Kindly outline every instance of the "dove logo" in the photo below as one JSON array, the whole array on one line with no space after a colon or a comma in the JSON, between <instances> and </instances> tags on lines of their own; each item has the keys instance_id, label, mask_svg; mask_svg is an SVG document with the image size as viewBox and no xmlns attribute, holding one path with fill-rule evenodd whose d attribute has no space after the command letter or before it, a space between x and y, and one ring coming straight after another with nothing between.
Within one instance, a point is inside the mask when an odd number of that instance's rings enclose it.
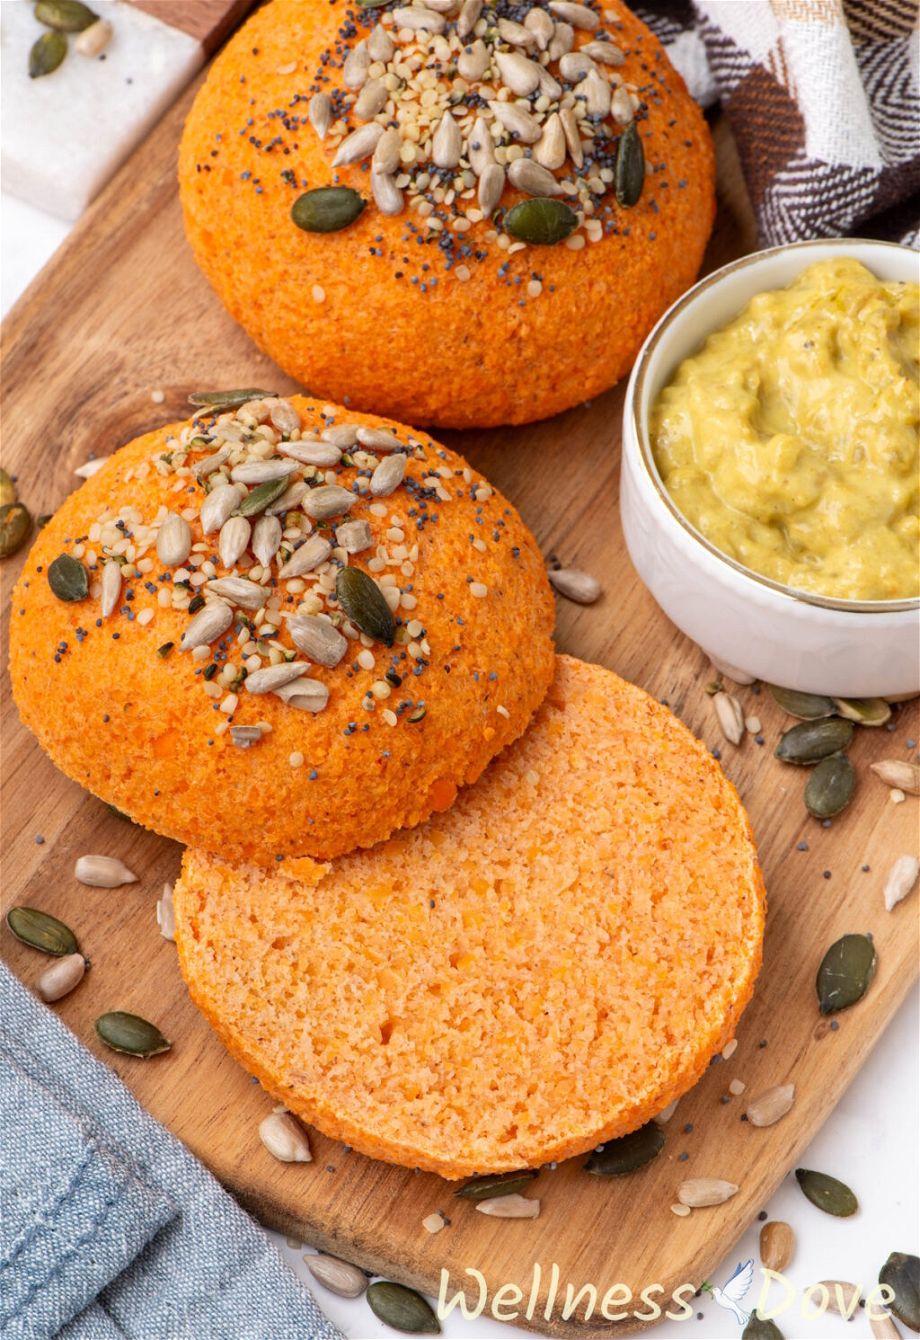
<instances>
[{"instance_id":1,"label":"dove logo","mask_svg":"<svg viewBox=\"0 0 920 1340\"><path fill-rule=\"evenodd\" d=\"M739 1305L749 1292L753 1281L754 1267L753 1258L742 1264L738 1264L733 1274L722 1289L704 1282L702 1289L710 1294L718 1305L734 1313L739 1325L745 1326L749 1319L749 1313L745 1312Z\"/></svg>"}]
</instances>

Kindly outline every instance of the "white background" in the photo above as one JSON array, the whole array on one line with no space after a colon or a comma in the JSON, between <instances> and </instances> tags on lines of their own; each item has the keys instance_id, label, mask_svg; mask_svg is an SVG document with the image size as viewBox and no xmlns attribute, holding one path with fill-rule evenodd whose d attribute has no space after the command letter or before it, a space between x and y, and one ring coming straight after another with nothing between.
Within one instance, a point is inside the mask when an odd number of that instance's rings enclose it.
<instances>
[{"instance_id":1,"label":"white background","mask_svg":"<svg viewBox=\"0 0 920 1340\"><path fill-rule=\"evenodd\" d=\"M920 1190L920 1150L917 1115L920 1104L920 1054L918 1050L918 991L913 992L844 1098L801 1160L802 1165L836 1174L856 1190L862 1208L852 1219L839 1221L822 1214L806 1202L793 1178L788 1178L764 1210L793 1226L799 1247L787 1277L801 1291L819 1280L834 1279L862 1283L867 1290L876 1282L878 1269L892 1250L918 1252L918 1194ZM5 195L2 200L2 307L4 314L65 237L70 226ZM871 1335L867 1317L860 1311L851 1324L832 1314L806 1321L799 1315L798 1303L777 1320L787 1340L853 1340ZM654 1329L656 1340L713 1340L740 1335L735 1319L705 1296L695 1302L704 1320L665 1321ZM320 1304L351 1340L366 1340L394 1334L375 1319L364 1300L344 1301L315 1286ZM523 1333L490 1320L465 1321L454 1314L443 1324L444 1334L457 1340L509 1340ZM757 1235L760 1225L755 1223L713 1277L714 1283L723 1284L739 1262L751 1257L758 1263ZM274 1235L285 1259L306 1282L311 1279L302 1261L304 1247L292 1249ZM746 1306L754 1306L761 1282L758 1274ZM508 1231L526 1232L526 1223L511 1223ZM904 918L906 934L916 926Z\"/></svg>"}]
</instances>

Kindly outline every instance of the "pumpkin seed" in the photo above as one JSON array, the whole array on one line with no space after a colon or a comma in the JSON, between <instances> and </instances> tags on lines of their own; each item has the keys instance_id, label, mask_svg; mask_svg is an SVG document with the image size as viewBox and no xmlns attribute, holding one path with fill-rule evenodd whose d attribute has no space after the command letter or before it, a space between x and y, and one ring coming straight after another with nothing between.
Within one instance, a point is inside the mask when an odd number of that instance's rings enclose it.
<instances>
[{"instance_id":1,"label":"pumpkin seed","mask_svg":"<svg viewBox=\"0 0 920 1340\"><path fill-rule=\"evenodd\" d=\"M41 974L36 984L36 989L41 998L48 1003L61 999L75 988L85 975L87 964L82 954L77 952L59 958Z\"/></svg>"},{"instance_id":2,"label":"pumpkin seed","mask_svg":"<svg viewBox=\"0 0 920 1340\"><path fill-rule=\"evenodd\" d=\"M770 685L770 691L774 699L788 714L807 721L815 720L835 715L835 701L827 696L801 692Z\"/></svg>"},{"instance_id":3,"label":"pumpkin seed","mask_svg":"<svg viewBox=\"0 0 920 1340\"><path fill-rule=\"evenodd\" d=\"M366 203L358 192L349 187L340 186L336 187L321 187L305 192L295 201L290 214L297 227L308 232L328 233L341 230L353 223L364 210Z\"/></svg>"},{"instance_id":4,"label":"pumpkin seed","mask_svg":"<svg viewBox=\"0 0 920 1340\"><path fill-rule=\"evenodd\" d=\"M640 134L634 121L627 128L619 140L615 172L615 191L617 202L623 207L632 207L637 203L642 193L645 174L645 158Z\"/></svg>"},{"instance_id":5,"label":"pumpkin seed","mask_svg":"<svg viewBox=\"0 0 920 1340\"><path fill-rule=\"evenodd\" d=\"M415 1290L391 1281L378 1281L368 1286L367 1300L373 1312L380 1320L394 1329L408 1334L441 1334L441 1327L434 1312L426 1300Z\"/></svg>"},{"instance_id":6,"label":"pumpkin seed","mask_svg":"<svg viewBox=\"0 0 920 1340\"><path fill-rule=\"evenodd\" d=\"M79 0L38 0L35 6L34 13L36 20L48 27L63 32L80 32L95 23L99 16Z\"/></svg>"},{"instance_id":7,"label":"pumpkin seed","mask_svg":"<svg viewBox=\"0 0 920 1340\"><path fill-rule=\"evenodd\" d=\"M782 1221L770 1221L763 1225L759 1238L759 1247L761 1260L764 1266L776 1272L783 1272L792 1260L795 1248L795 1235L790 1225Z\"/></svg>"},{"instance_id":8,"label":"pumpkin seed","mask_svg":"<svg viewBox=\"0 0 920 1340\"><path fill-rule=\"evenodd\" d=\"M665 1145L665 1133L653 1120L638 1129L622 1137L608 1141L599 1149L594 1151L583 1166L585 1172L600 1176L609 1177L625 1175L638 1170L657 1156Z\"/></svg>"},{"instance_id":9,"label":"pumpkin seed","mask_svg":"<svg viewBox=\"0 0 920 1340\"><path fill-rule=\"evenodd\" d=\"M804 794L805 806L810 814L819 819L831 818L842 812L852 799L856 786L856 772L848 758L838 754L824 759L815 767L806 784Z\"/></svg>"},{"instance_id":10,"label":"pumpkin seed","mask_svg":"<svg viewBox=\"0 0 920 1340\"><path fill-rule=\"evenodd\" d=\"M252 400L267 398L273 398L274 393L254 388L247 388L223 391L207 392L199 392L189 395L188 400L191 405L202 408L216 414L235 409Z\"/></svg>"},{"instance_id":11,"label":"pumpkin seed","mask_svg":"<svg viewBox=\"0 0 920 1340\"><path fill-rule=\"evenodd\" d=\"M471 1179L454 1193L455 1197L475 1201L480 1201L519 1192L525 1189L530 1182L538 1176L537 1169L524 1169L497 1174L490 1174Z\"/></svg>"},{"instance_id":12,"label":"pumpkin seed","mask_svg":"<svg viewBox=\"0 0 920 1340\"><path fill-rule=\"evenodd\" d=\"M920 874L920 862L914 855L903 855L895 861L887 877L883 892L885 908L889 912L911 892Z\"/></svg>"},{"instance_id":13,"label":"pumpkin seed","mask_svg":"<svg viewBox=\"0 0 920 1340\"><path fill-rule=\"evenodd\" d=\"M241 517L248 517L260 514L286 491L290 481L286 476L277 479L266 481L252 490L239 506L238 512Z\"/></svg>"},{"instance_id":14,"label":"pumpkin seed","mask_svg":"<svg viewBox=\"0 0 920 1340\"><path fill-rule=\"evenodd\" d=\"M795 1176L803 1192L808 1200L825 1213L838 1217L850 1217L858 1210L858 1201L851 1189L839 1180L827 1174L798 1167L795 1171Z\"/></svg>"},{"instance_id":15,"label":"pumpkin seed","mask_svg":"<svg viewBox=\"0 0 920 1340\"><path fill-rule=\"evenodd\" d=\"M88 575L84 566L70 555L62 554L50 564L47 574L49 584L56 597L67 602L75 602L84 599L88 593Z\"/></svg>"},{"instance_id":16,"label":"pumpkin seed","mask_svg":"<svg viewBox=\"0 0 920 1340\"><path fill-rule=\"evenodd\" d=\"M4 507L17 501L17 492L16 487L12 479L4 469L0 468L0 506Z\"/></svg>"},{"instance_id":17,"label":"pumpkin seed","mask_svg":"<svg viewBox=\"0 0 920 1340\"><path fill-rule=\"evenodd\" d=\"M910 794L920 795L920 765L900 760L883 760L878 762L870 764L871 771L877 775L883 783L890 787L899 789Z\"/></svg>"},{"instance_id":18,"label":"pumpkin seed","mask_svg":"<svg viewBox=\"0 0 920 1340\"><path fill-rule=\"evenodd\" d=\"M48 75L58 68L66 57L68 48L66 36L57 31L48 31L40 36L32 45L29 55L28 72L31 80Z\"/></svg>"},{"instance_id":19,"label":"pumpkin seed","mask_svg":"<svg viewBox=\"0 0 920 1340\"><path fill-rule=\"evenodd\" d=\"M887 1305L889 1311L905 1325L915 1332L920 1331L920 1260L917 1256L899 1252L890 1253L879 1273L879 1283L888 1285L894 1292L894 1297Z\"/></svg>"},{"instance_id":20,"label":"pumpkin seed","mask_svg":"<svg viewBox=\"0 0 920 1340\"><path fill-rule=\"evenodd\" d=\"M863 934L848 934L836 941L827 951L818 970L816 986L821 1014L826 1015L840 1011L858 1002L866 992L875 974L877 963L877 958L873 943Z\"/></svg>"},{"instance_id":21,"label":"pumpkin seed","mask_svg":"<svg viewBox=\"0 0 920 1340\"><path fill-rule=\"evenodd\" d=\"M41 514L37 517L35 523L38 530L43 529L51 520L54 514Z\"/></svg>"},{"instance_id":22,"label":"pumpkin seed","mask_svg":"<svg viewBox=\"0 0 920 1340\"><path fill-rule=\"evenodd\" d=\"M741 1335L741 1340L784 1340L783 1334L772 1319L764 1319L759 1317L756 1309L754 1309Z\"/></svg>"},{"instance_id":23,"label":"pumpkin seed","mask_svg":"<svg viewBox=\"0 0 920 1340\"><path fill-rule=\"evenodd\" d=\"M172 1045L154 1024L136 1015L121 1011L104 1013L96 1021L95 1026L98 1036L112 1050L146 1059L170 1050Z\"/></svg>"},{"instance_id":24,"label":"pumpkin seed","mask_svg":"<svg viewBox=\"0 0 920 1340\"><path fill-rule=\"evenodd\" d=\"M368 1280L364 1272L351 1264L329 1255L319 1254L305 1257L305 1261L310 1272L323 1286L340 1297L357 1298L365 1292L368 1286Z\"/></svg>"},{"instance_id":25,"label":"pumpkin seed","mask_svg":"<svg viewBox=\"0 0 920 1340\"><path fill-rule=\"evenodd\" d=\"M76 937L69 927L51 915L31 907L19 906L10 909L6 916L7 925L14 936L22 942L39 951L57 957L78 953L79 947Z\"/></svg>"},{"instance_id":26,"label":"pumpkin seed","mask_svg":"<svg viewBox=\"0 0 920 1340\"><path fill-rule=\"evenodd\" d=\"M506 214L504 222L505 231L516 239L536 245L555 245L564 240L572 233L577 225L577 216L571 208L560 200L539 197L518 203Z\"/></svg>"},{"instance_id":27,"label":"pumpkin seed","mask_svg":"<svg viewBox=\"0 0 920 1340\"><path fill-rule=\"evenodd\" d=\"M875 727L883 725L891 718L892 712L890 704L883 698L855 699L834 698L835 710L839 716L867 727Z\"/></svg>"},{"instance_id":28,"label":"pumpkin seed","mask_svg":"<svg viewBox=\"0 0 920 1340\"><path fill-rule=\"evenodd\" d=\"M22 547L29 535L32 525L32 518L26 507L21 502L13 502L0 506L0 558L10 557Z\"/></svg>"},{"instance_id":29,"label":"pumpkin seed","mask_svg":"<svg viewBox=\"0 0 920 1340\"><path fill-rule=\"evenodd\" d=\"M782 735L775 751L775 756L786 763L810 766L831 755L845 750L851 742L856 728L852 722L835 717L824 720L806 721L792 727Z\"/></svg>"},{"instance_id":30,"label":"pumpkin seed","mask_svg":"<svg viewBox=\"0 0 920 1340\"><path fill-rule=\"evenodd\" d=\"M366 573L358 568L348 567L339 570L336 579L336 595L341 607L349 619L363 632L389 646L393 645L396 627L394 617L377 583Z\"/></svg>"}]
</instances>

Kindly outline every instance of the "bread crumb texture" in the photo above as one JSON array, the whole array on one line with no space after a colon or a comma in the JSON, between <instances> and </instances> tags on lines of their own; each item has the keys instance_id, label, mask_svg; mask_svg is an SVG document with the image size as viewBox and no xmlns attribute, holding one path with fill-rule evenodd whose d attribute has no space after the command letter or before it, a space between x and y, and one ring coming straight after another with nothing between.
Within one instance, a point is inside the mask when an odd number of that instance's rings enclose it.
<instances>
[{"instance_id":1,"label":"bread crumb texture","mask_svg":"<svg viewBox=\"0 0 920 1340\"><path fill-rule=\"evenodd\" d=\"M567 30L576 50L605 33L625 57L611 76L634 92L647 173L641 196L630 209L617 204L612 187L617 138L585 159L594 197L559 196L595 210L581 233L557 245L516 244L503 230L503 213L482 216L473 172L457 194L450 169L427 174L422 195L396 215L384 214L373 198L368 160L332 167L341 127L357 125L342 66L350 52L381 22L396 23L389 12L337 0L275 0L256 11L216 58L187 118L179 159L179 180L186 231L197 261L231 314L284 370L314 392L411 422L460 427L532 422L597 395L625 375L652 324L697 275L714 217L714 154L705 119L652 33L618 0L596 8L597 31ZM456 56L443 36L432 36L428 51L386 77L401 99L408 78L416 114L433 125L439 86L461 124L508 96L507 88L456 79ZM290 210L302 192L332 185L352 187L368 202L358 218L339 232L306 232L294 225ZM331 98L333 129L322 141L309 122L309 100L320 91ZM508 160L532 151L508 132L497 149ZM402 108L388 105L365 128L396 126ZM500 198L502 213L527 197L509 183ZM429 131L399 122L404 132L424 141ZM479 22L492 42L495 13ZM568 97L581 93L575 75Z\"/></svg>"},{"instance_id":2,"label":"bread crumb texture","mask_svg":"<svg viewBox=\"0 0 920 1340\"><path fill-rule=\"evenodd\" d=\"M175 892L179 962L193 998L236 1058L280 1101L318 1129L367 1155L454 1178L565 1159L636 1128L688 1089L733 1035L760 968L765 907L763 884L748 821L736 792L703 746L656 700L602 668L559 656L554 682L532 726L448 812L371 850L345 856L312 888L189 850Z\"/></svg>"},{"instance_id":3,"label":"bread crumb texture","mask_svg":"<svg viewBox=\"0 0 920 1340\"><path fill-rule=\"evenodd\" d=\"M553 677L553 605L541 553L514 508L459 456L409 428L293 396L301 442L273 444L262 401L245 428L234 416L168 425L125 446L64 502L36 539L12 598L10 668L14 696L23 720L62 772L148 829L239 862L271 864L294 857L323 859L372 844L447 807L500 750L524 730ZM405 457L405 481L382 499L368 489L377 458L360 448L327 474L307 466L306 504L333 480L351 492L347 521L365 524L368 544L355 554L336 547L343 516L313 522L295 507L285 513L281 555L328 535L329 560L287 581L246 552L226 568L218 552L223 533L203 534L200 511L220 473L198 479L195 464L214 451L213 431L234 436L222 450L240 454L298 450L346 424L393 428ZM320 711L299 710L273 692L247 692L246 674L300 655L288 630L305 609L337 620L349 648L334 667L306 660L307 683L328 700ZM395 603L396 635L392 647L359 634L336 606L336 573L345 565L367 571ZM49 584L48 567L63 552L85 571L89 594L73 603L57 597ZM182 637L205 601L224 611L228 627L212 645L182 651ZM156 550L166 514L186 520L192 548L181 569L166 565ZM229 609L208 583L228 577L264 583L266 607ZM120 562L122 578L115 609L104 615L103 569ZM381 461L396 460L388 445Z\"/></svg>"}]
</instances>

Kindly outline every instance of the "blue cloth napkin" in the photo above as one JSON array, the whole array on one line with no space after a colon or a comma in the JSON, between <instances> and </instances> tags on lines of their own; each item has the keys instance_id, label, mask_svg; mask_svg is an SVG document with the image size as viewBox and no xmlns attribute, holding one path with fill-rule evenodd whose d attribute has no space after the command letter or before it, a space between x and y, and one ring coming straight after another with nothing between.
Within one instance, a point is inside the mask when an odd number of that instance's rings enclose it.
<instances>
[{"instance_id":1,"label":"blue cloth napkin","mask_svg":"<svg viewBox=\"0 0 920 1340\"><path fill-rule=\"evenodd\" d=\"M122 1083L0 964L0 1337L9 1340L233 1340L343 1340L340 1332L323 1316L309 1292L289 1272L264 1233L178 1141L142 1109Z\"/></svg>"}]
</instances>

